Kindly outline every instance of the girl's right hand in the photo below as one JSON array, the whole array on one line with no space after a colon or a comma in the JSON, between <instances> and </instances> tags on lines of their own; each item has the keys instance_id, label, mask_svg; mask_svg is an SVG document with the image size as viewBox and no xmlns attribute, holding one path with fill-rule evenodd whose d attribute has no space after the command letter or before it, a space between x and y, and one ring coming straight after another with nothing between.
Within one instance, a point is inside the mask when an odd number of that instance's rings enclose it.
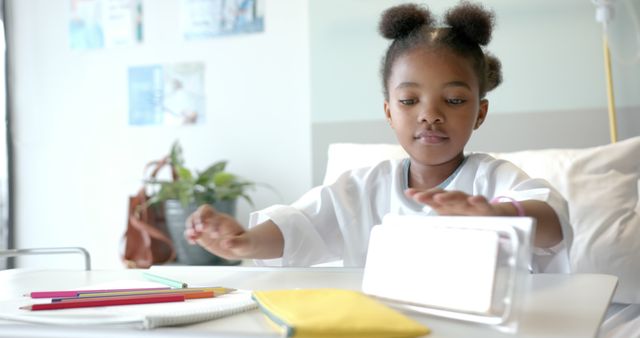
<instances>
[{"instance_id":1,"label":"girl's right hand","mask_svg":"<svg viewBox=\"0 0 640 338\"><path fill-rule=\"evenodd\" d=\"M251 257L252 253L252 247L249 235L242 226L232 217L224 213L217 212L211 205L202 205L192 214L186 220L185 238L192 244L198 244L208 251L218 256L228 259L239 259Z\"/></svg>"}]
</instances>

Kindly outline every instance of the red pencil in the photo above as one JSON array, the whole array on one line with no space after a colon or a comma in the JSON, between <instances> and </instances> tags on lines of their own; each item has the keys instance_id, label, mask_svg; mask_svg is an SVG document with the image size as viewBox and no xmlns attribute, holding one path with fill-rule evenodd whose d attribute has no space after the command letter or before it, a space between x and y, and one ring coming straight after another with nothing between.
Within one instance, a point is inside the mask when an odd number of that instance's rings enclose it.
<instances>
[{"instance_id":1,"label":"red pencil","mask_svg":"<svg viewBox=\"0 0 640 338\"><path fill-rule=\"evenodd\" d=\"M139 288L117 289L111 289L89 290L78 290L56 291L39 291L28 293L23 296L29 296L32 298L56 298L73 297L77 297L81 293L101 293L112 292L133 291L158 290L171 289L168 287L160 287L156 288Z\"/></svg>"},{"instance_id":2,"label":"red pencil","mask_svg":"<svg viewBox=\"0 0 640 338\"><path fill-rule=\"evenodd\" d=\"M185 301L185 294L157 294L152 296L146 295L142 296L120 297L110 297L76 300L72 300L61 302L38 304L34 304L22 307L20 309L30 310L34 311L39 310L49 310L73 308L88 307L96 307L121 305L144 304L153 303L176 302Z\"/></svg>"}]
</instances>

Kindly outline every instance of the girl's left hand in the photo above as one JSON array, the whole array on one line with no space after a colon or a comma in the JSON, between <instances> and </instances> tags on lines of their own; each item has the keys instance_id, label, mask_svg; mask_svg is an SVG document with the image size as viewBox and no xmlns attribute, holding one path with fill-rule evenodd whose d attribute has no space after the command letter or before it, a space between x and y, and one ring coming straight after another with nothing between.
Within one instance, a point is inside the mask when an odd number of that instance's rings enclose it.
<instances>
[{"instance_id":1,"label":"girl's left hand","mask_svg":"<svg viewBox=\"0 0 640 338\"><path fill-rule=\"evenodd\" d=\"M486 216L496 216L500 214L498 209L488 201L485 197L478 195L469 195L460 191L447 191L437 188L426 190L419 190L410 188L405 191L405 195L419 203L425 204L429 206L440 215Z\"/></svg>"}]
</instances>

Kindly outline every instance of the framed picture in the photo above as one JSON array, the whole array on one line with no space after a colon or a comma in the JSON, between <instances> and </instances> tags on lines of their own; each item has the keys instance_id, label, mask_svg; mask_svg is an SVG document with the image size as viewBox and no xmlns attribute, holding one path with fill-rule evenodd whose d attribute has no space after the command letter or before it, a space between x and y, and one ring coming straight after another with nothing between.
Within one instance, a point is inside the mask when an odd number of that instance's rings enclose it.
<instances>
[{"instance_id":1,"label":"framed picture","mask_svg":"<svg viewBox=\"0 0 640 338\"><path fill-rule=\"evenodd\" d=\"M264 0L181 0L181 23L183 35L186 40L207 38L240 34L262 32L264 29Z\"/></svg>"}]
</instances>

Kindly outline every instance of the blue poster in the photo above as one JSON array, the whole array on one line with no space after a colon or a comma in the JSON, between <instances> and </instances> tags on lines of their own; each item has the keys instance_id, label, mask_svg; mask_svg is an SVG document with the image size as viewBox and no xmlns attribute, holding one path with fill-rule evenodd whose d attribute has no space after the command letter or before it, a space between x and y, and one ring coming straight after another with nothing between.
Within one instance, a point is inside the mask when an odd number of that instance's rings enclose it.
<instances>
[{"instance_id":1,"label":"blue poster","mask_svg":"<svg viewBox=\"0 0 640 338\"><path fill-rule=\"evenodd\" d=\"M95 49L135 45L141 42L143 37L143 30L142 5L141 0L70 0L69 38L71 49Z\"/></svg>"},{"instance_id":2,"label":"blue poster","mask_svg":"<svg viewBox=\"0 0 640 338\"><path fill-rule=\"evenodd\" d=\"M179 63L181 64L142 66L129 68L129 125L189 125L203 122L205 114L204 63Z\"/></svg>"},{"instance_id":3,"label":"blue poster","mask_svg":"<svg viewBox=\"0 0 640 338\"><path fill-rule=\"evenodd\" d=\"M264 0L182 0L181 5L181 23L183 35L186 39L198 39L219 36L261 32L264 30Z\"/></svg>"},{"instance_id":4,"label":"blue poster","mask_svg":"<svg viewBox=\"0 0 640 338\"><path fill-rule=\"evenodd\" d=\"M148 66L144 67L129 68L129 125L149 125L162 124L163 80L163 75L162 66Z\"/></svg>"}]
</instances>

